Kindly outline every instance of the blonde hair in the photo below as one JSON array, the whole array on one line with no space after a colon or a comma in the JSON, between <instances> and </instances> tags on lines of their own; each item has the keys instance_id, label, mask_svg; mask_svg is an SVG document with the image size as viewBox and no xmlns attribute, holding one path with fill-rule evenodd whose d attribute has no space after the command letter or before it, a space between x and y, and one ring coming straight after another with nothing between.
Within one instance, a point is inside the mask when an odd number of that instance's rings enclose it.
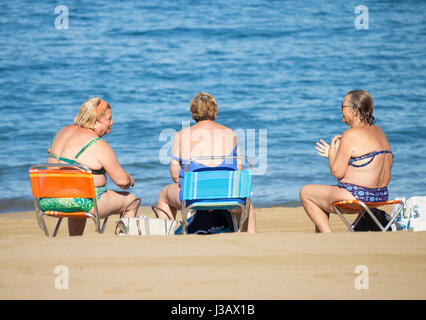
<instances>
[{"instance_id":1,"label":"blonde hair","mask_svg":"<svg viewBox=\"0 0 426 320\"><path fill-rule=\"evenodd\" d=\"M107 109L111 109L111 107L108 103L104 102L104 106L100 106L104 100L98 97L93 97L88 100L82 104L78 113L74 119L75 124L82 128L94 129L96 121L100 120L106 113Z\"/></svg>"},{"instance_id":2,"label":"blonde hair","mask_svg":"<svg viewBox=\"0 0 426 320\"><path fill-rule=\"evenodd\" d=\"M190 111L191 109L193 119L197 122L204 120L215 120L217 115L218 109L217 103L214 97L207 93L200 92L191 100L190 105Z\"/></svg>"}]
</instances>

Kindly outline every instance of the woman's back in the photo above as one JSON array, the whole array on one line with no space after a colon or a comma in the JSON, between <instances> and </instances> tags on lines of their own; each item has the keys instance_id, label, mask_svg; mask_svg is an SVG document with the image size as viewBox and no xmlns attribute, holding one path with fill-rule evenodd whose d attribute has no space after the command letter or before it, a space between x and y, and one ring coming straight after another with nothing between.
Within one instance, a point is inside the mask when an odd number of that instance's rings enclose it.
<instances>
[{"instance_id":1,"label":"woman's back","mask_svg":"<svg viewBox=\"0 0 426 320\"><path fill-rule=\"evenodd\" d=\"M179 140L179 158L185 162L192 158L200 156L235 156L237 153L237 138L233 130L227 127L212 121L205 120L199 122L194 125L179 132L177 136ZM223 161L223 159L216 159L214 160L195 160L199 163L212 167L220 165Z\"/></svg>"},{"instance_id":2,"label":"woman's back","mask_svg":"<svg viewBox=\"0 0 426 320\"><path fill-rule=\"evenodd\" d=\"M76 125L69 125L60 130L54 139L49 150L49 157L47 161L49 163L64 163L69 162L56 158L58 157L77 162L87 166L88 167L93 170L98 170L102 168L100 161L98 160L101 153L99 149L94 140L98 138L96 135L89 130L81 128ZM106 179L104 175L94 175L94 179L95 185L103 185L106 183ZM91 143L87 149L83 148Z\"/></svg>"},{"instance_id":3,"label":"woman's back","mask_svg":"<svg viewBox=\"0 0 426 320\"><path fill-rule=\"evenodd\" d=\"M372 125L372 126L360 128L351 128L346 131L350 131L349 140L345 142L350 144L352 150L350 162L345 175L339 182L349 183L369 188L378 188L388 186L391 176L391 170L393 163L393 159L388 141L385 134L379 127Z\"/></svg>"}]
</instances>

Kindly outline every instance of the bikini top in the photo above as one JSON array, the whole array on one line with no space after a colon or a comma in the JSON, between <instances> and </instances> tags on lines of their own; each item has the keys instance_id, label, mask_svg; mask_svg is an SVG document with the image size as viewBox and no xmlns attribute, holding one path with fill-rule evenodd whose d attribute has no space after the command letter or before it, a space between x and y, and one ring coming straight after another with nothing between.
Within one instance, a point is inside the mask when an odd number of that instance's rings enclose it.
<instances>
[{"instance_id":1,"label":"bikini top","mask_svg":"<svg viewBox=\"0 0 426 320\"><path fill-rule=\"evenodd\" d=\"M384 151L376 151L366 154L362 156L356 157L351 157L349 161L349 165L353 167L362 167L366 166L371 163L374 159L376 155L388 153L392 154L393 159L394 157L394 156L392 152L387 150L382 150ZM365 159L368 159L366 158L371 158L370 160L364 163L358 165L353 163L353 162Z\"/></svg>"},{"instance_id":2,"label":"bikini top","mask_svg":"<svg viewBox=\"0 0 426 320\"><path fill-rule=\"evenodd\" d=\"M192 160L188 166L188 172L202 171L215 170L237 170L237 159L232 159L232 164L229 160L231 159L224 159L219 165L214 167L210 167ZM171 157L179 162L181 166L181 169L179 174L180 178L183 178L184 174L185 167L189 160L182 159L178 157L172 155ZM238 144L236 144L236 145L232 151L229 155L230 156L237 156L237 150Z\"/></svg>"},{"instance_id":3,"label":"bikini top","mask_svg":"<svg viewBox=\"0 0 426 320\"><path fill-rule=\"evenodd\" d=\"M54 140L55 140L56 136L55 137L48 149L48 158L52 158L65 162L69 164L78 164L80 163L75 160L76 159L91 145L98 140L102 138L100 137L96 138L92 140L88 143L78 152L74 158L74 159L70 159L55 155L50 150ZM103 168L95 170L91 169L92 173L96 175L99 175L107 173L106 172L104 168Z\"/></svg>"}]
</instances>

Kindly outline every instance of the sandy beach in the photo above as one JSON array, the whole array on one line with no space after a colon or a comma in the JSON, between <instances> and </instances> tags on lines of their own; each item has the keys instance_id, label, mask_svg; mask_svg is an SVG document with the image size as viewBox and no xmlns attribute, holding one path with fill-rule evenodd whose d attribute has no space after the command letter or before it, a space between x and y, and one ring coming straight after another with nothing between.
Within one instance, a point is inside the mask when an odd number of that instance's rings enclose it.
<instances>
[{"instance_id":1,"label":"sandy beach","mask_svg":"<svg viewBox=\"0 0 426 320\"><path fill-rule=\"evenodd\" d=\"M113 235L117 215L110 218L105 234L97 234L91 221L87 222L85 234L81 237L69 237L65 220L56 238L46 238L38 226L33 212L6 213L0 215L0 299L231 299L426 299L425 267L426 263L426 232L348 233L343 223L333 214L330 219L334 233L328 234L314 234L312 225L302 208L274 208L257 209L257 234L224 234L204 236L191 235L177 236L120 237ZM68 288L58 286L58 277L64 275L59 266L65 266L68 273ZM151 208L145 207L140 209L140 213L152 217ZM47 217L49 230L53 230L56 219Z\"/></svg>"}]
</instances>

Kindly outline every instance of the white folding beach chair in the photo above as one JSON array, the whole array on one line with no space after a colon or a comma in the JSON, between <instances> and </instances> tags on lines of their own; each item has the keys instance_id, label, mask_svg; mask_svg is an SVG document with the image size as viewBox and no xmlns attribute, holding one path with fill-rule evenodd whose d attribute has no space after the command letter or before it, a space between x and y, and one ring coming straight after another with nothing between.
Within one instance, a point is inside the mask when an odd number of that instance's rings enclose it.
<instances>
[{"instance_id":1,"label":"white folding beach chair","mask_svg":"<svg viewBox=\"0 0 426 320\"><path fill-rule=\"evenodd\" d=\"M334 210L345 224L350 232L355 232L354 228L355 228L360 219L356 219L353 224L350 224L344 216L341 211L345 210L343 211L350 213L359 213L358 218L362 217L363 214L367 213L379 228L380 230L384 232L388 230L402 212L404 204L401 200L390 200L382 202L363 202L359 200L344 200L342 201L337 201L333 203ZM394 205L397 204L401 205L399 209L392 215L390 219L386 225L382 225L378 219L376 218L371 209L380 207L388 205Z\"/></svg>"},{"instance_id":2,"label":"white folding beach chair","mask_svg":"<svg viewBox=\"0 0 426 320\"><path fill-rule=\"evenodd\" d=\"M247 218L251 200L252 174L252 165L248 158L239 156L214 156L212 157L195 157L190 159L185 168L183 187L183 198L181 211L182 219L182 225L181 234L187 234L187 227L190 211L192 215L197 210L223 209L231 211L233 226L234 231L240 231L243 224ZM197 160L212 160L215 159L246 159L250 165L250 170L238 170L234 171L220 170L214 170L214 166L210 171L190 172L187 171L190 162ZM240 221L237 221L236 215L232 211L237 208L241 208L241 214Z\"/></svg>"}]
</instances>

